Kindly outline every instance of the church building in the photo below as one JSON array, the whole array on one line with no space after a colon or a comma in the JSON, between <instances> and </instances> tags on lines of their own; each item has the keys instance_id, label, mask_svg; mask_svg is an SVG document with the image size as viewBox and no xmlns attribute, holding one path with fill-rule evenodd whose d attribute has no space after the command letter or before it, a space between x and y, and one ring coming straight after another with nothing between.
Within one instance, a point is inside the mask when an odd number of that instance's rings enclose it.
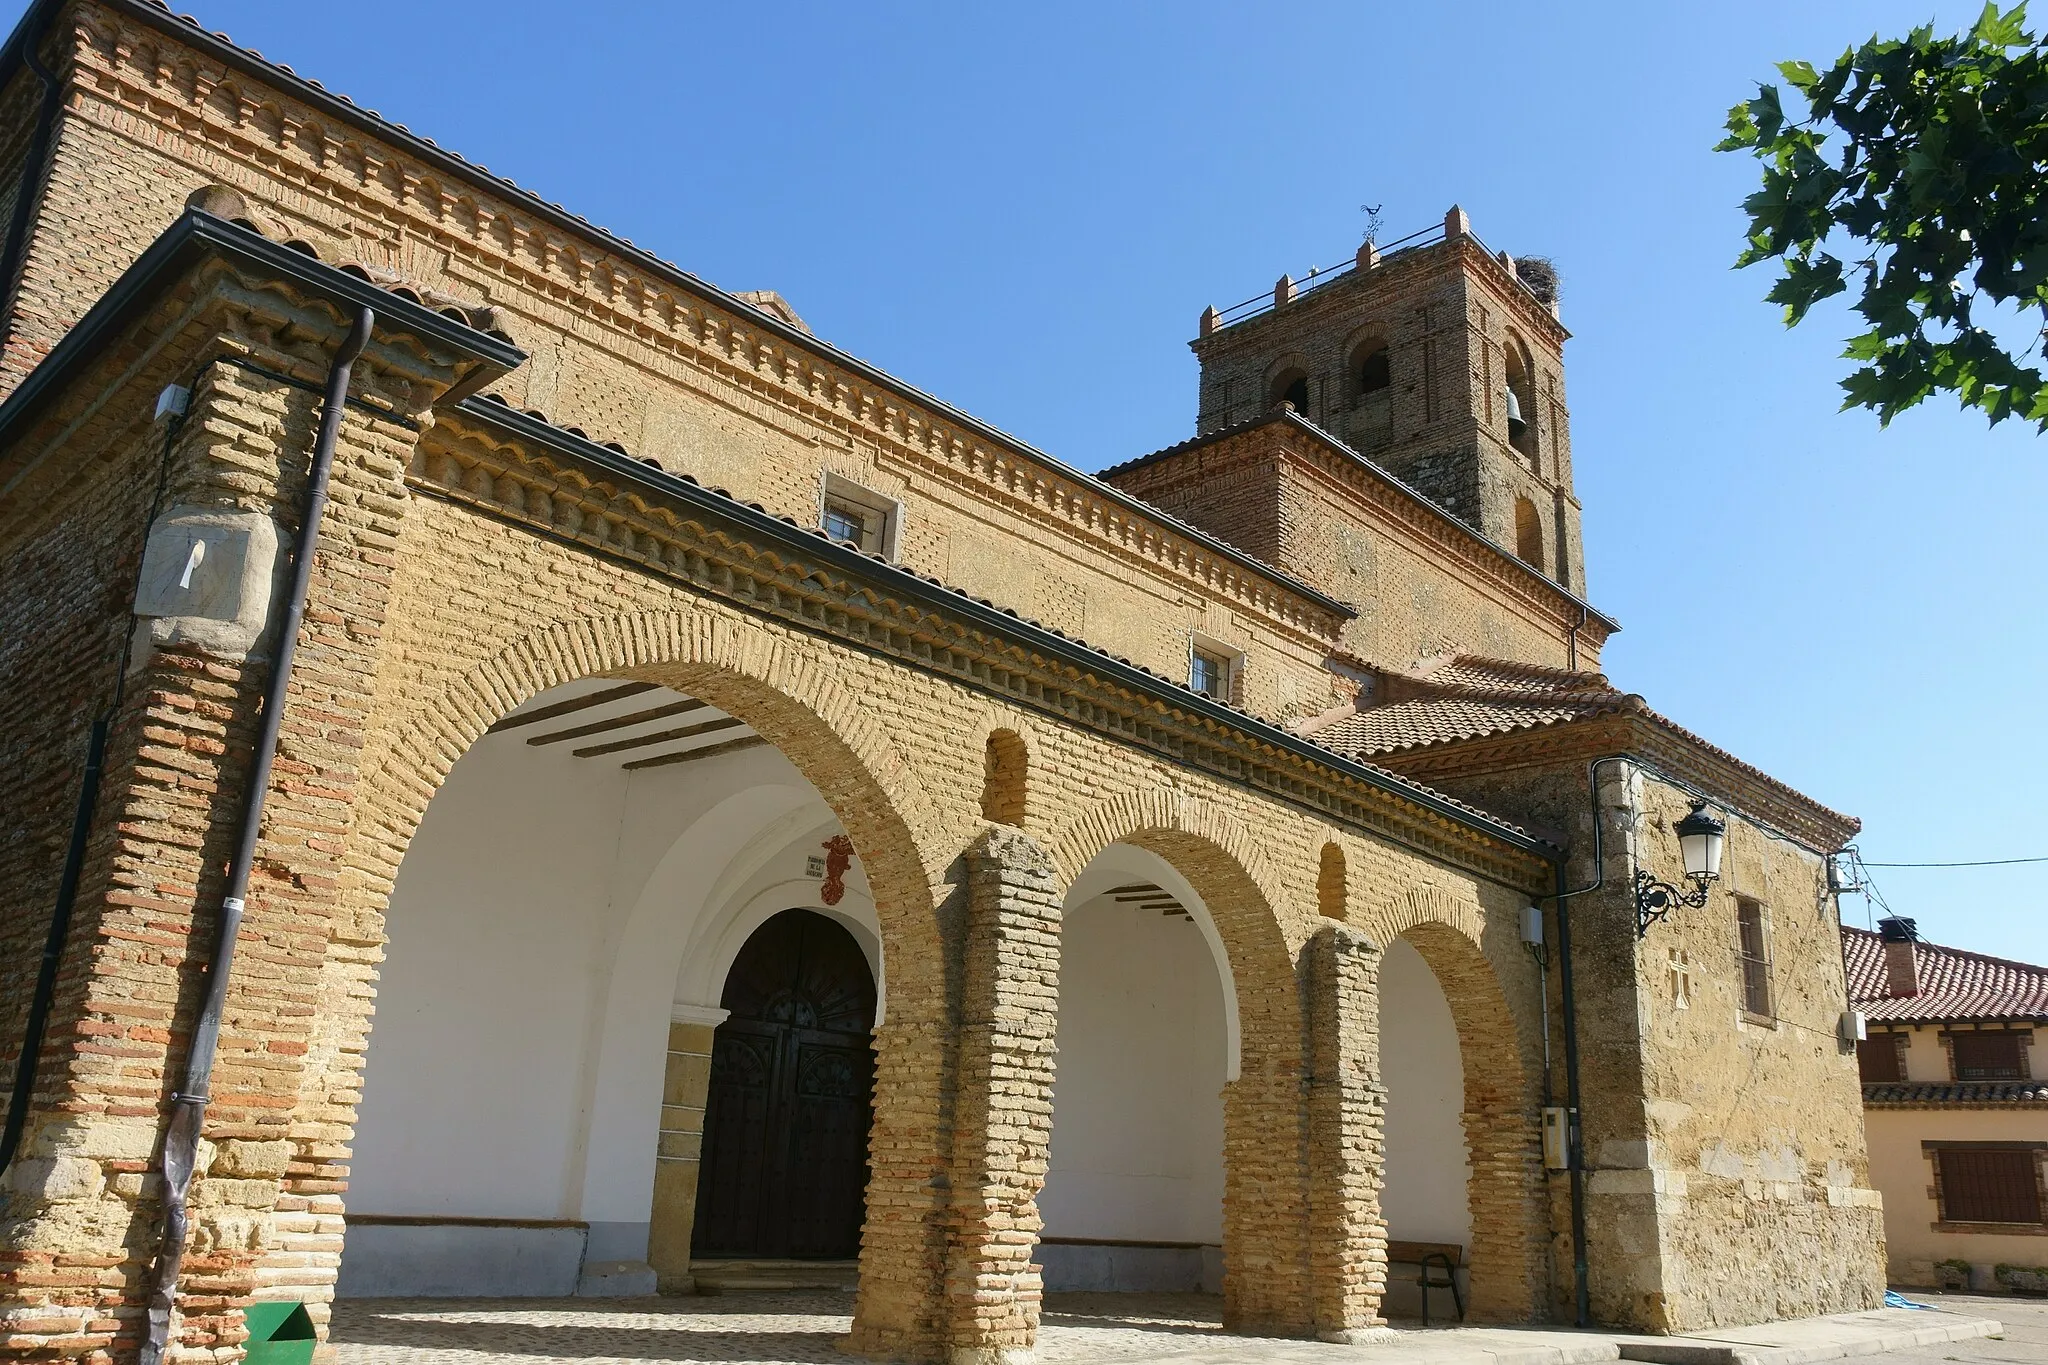
<instances>
[{"instance_id":1,"label":"church building","mask_svg":"<svg viewBox=\"0 0 2048 1365\"><path fill-rule=\"evenodd\" d=\"M1661 715L1600 671L1613 622L1586 578L1555 272L1483 243L1464 213L1197 322L1193 437L1091 476L812 335L796 298L724 290L149 0L36 0L0 60L0 999L0 1355L57 1360L232 1359L251 1303L301 1303L323 1333L336 1297L686 1294L769 1264L855 1286L851 1349L881 1360L1028 1362L1047 1290L1213 1291L1237 1332L1356 1341L1396 1317L1596 1323L1663 1334L1877 1306L1885 1264L1830 865L1858 825Z\"/></svg>"}]
</instances>

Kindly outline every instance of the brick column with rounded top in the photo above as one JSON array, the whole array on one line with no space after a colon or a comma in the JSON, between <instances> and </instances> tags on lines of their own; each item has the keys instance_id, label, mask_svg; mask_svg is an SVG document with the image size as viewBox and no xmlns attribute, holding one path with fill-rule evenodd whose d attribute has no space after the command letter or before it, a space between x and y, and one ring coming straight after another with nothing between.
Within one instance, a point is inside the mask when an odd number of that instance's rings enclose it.
<instances>
[{"instance_id":1,"label":"brick column with rounded top","mask_svg":"<svg viewBox=\"0 0 2048 1365\"><path fill-rule=\"evenodd\" d=\"M1042 1221L1035 1201L1045 1181L1051 1133L1061 900L1051 860L1035 842L1016 829L997 825L981 836L967 854L968 897L952 1174L952 1202L945 1282L949 1359L956 1365L1030 1361L1037 1328L1042 1287L1039 1269L1032 1259Z\"/></svg>"},{"instance_id":2,"label":"brick column with rounded top","mask_svg":"<svg viewBox=\"0 0 2048 1365\"><path fill-rule=\"evenodd\" d=\"M1354 1342L1385 1327L1379 1313L1386 1282L1386 1230L1380 1203L1385 1161L1385 1093L1380 1072L1377 978L1382 952L1364 933L1335 923L1321 926L1303 952L1304 1000L1308 1038L1306 1100L1308 1138L1310 1299L1316 1333L1324 1340Z\"/></svg>"}]
</instances>

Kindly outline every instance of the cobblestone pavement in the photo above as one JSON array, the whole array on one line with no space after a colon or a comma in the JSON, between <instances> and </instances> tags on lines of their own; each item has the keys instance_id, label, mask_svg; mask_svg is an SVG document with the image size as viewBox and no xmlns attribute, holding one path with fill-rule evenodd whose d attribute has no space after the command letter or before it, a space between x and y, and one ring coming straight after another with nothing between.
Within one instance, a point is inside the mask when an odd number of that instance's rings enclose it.
<instances>
[{"instance_id":1,"label":"cobblestone pavement","mask_svg":"<svg viewBox=\"0 0 2048 1365\"><path fill-rule=\"evenodd\" d=\"M334 1306L331 1365L595 1365L599 1362L716 1363L725 1365L852 1365L859 1360L836 1345L850 1327L854 1295L845 1291L807 1290L624 1300L352 1300ZM1441 1332L1404 1331L1397 1340L1362 1348L1228 1335L1220 1327L1221 1298L1201 1295L1048 1294L1036 1354L1044 1364L1176 1360L1176 1365L1557 1365L1615 1358L1617 1339L1553 1329L1468 1328ZM2048 1302L2001 1297L1912 1295L1966 1319L1995 1318L2005 1326L2002 1338L1961 1340L1865 1356L1847 1343L1872 1340L1874 1331L1909 1332L1947 1319L1915 1314L1858 1315L1696 1337L1693 1346L1738 1345L1766 1361L1840 1361L1844 1365L2048 1365Z\"/></svg>"},{"instance_id":2,"label":"cobblestone pavement","mask_svg":"<svg viewBox=\"0 0 2048 1365\"><path fill-rule=\"evenodd\" d=\"M332 1332L334 1365L544 1365L554 1362L731 1362L737 1365L835 1365L862 1359L837 1349L836 1341L850 1329L853 1299L849 1292L792 1291L638 1300L352 1300L335 1304ZM1203 1350L1227 1340L1220 1327L1221 1298L1201 1295L1048 1295L1037 1352L1039 1361L1089 1361Z\"/></svg>"}]
</instances>

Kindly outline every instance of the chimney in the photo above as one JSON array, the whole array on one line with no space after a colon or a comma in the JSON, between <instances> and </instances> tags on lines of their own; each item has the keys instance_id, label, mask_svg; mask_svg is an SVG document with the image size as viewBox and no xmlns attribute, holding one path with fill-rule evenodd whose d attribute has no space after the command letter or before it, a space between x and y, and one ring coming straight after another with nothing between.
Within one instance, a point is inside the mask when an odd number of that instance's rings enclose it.
<instances>
[{"instance_id":1,"label":"chimney","mask_svg":"<svg viewBox=\"0 0 2048 1365\"><path fill-rule=\"evenodd\" d=\"M1918 938L1915 920L1903 917L1887 917L1878 921L1878 929L1884 948L1888 998L1914 997L1920 994L1914 945Z\"/></svg>"}]
</instances>

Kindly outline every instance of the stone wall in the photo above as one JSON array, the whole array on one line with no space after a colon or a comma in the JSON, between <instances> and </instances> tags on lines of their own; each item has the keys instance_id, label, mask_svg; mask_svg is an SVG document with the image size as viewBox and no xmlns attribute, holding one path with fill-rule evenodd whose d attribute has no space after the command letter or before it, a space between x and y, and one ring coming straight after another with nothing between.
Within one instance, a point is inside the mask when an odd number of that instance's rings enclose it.
<instances>
[{"instance_id":1,"label":"stone wall","mask_svg":"<svg viewBox=\"0 0 2048 1365\"><path fill-rule=\"evenodd\" d=\"M1396 667L1441 653L1472 652L1554 666L1595 667L1611 625L1598 617L1587 618L1581 603L1504 548L1488 542L1319 434L1290 422L1272 421L1258 428L1199 442L1106 471L1109 481L1205 530L1243 547L1360 610L1342 629L1340 645L1354 656Z\"/></svg>"},{"instance_id":2,"label":"stone wall","mask_svg":"<svg viewBox=\"0 0 2048 1365\"><path fill-rule=\"evenodd\" d=\"M1678 908L1637 941L1632 880L1638 867L1683 885L1673 824L1690 809L1691 796L1636 759L1599 766L1604 885L1571 900L1594 1316L1658 1331L1691 1331L1749 1321L1860 1309L1876 1305L1884 1288L1880 1200L1871 1186L1854 1052L1837 1033L1847 1002L1835 907L1822 856L1716 801L1729 826L1722 875L1702 908ZM1586 781L1589 751L1578 758L1435 780L1458 793L1570 839L1572 887L1591 885L1594 804ZM1761 906L1769 930L1771 1009L1760 1016L1745 1011L1737 906L1745 899ZM1552 1092L1565 1093L1560 1051Z\"/></svg>"}]
</instances>

